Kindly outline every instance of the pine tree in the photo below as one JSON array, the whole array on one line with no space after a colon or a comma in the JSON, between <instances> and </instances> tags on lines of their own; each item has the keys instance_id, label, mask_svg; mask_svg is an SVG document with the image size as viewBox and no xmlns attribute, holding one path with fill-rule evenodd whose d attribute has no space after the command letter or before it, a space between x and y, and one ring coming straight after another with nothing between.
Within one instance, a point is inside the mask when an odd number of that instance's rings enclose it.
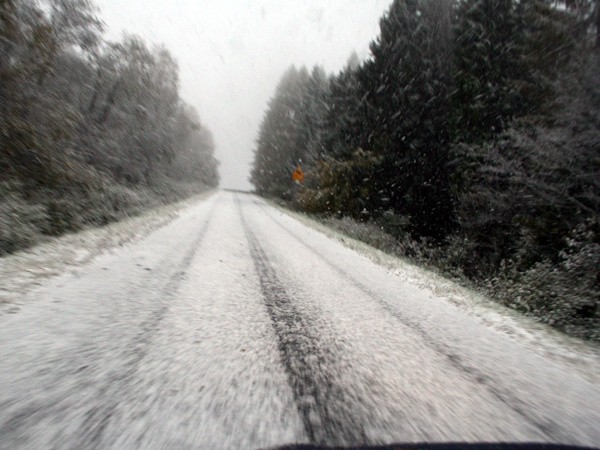
<instances>
[{"instance_id":1,"label":"pine tree","mask_svg":"<svg viewBox=\"0 0 600 450\"><path fill-rule=\"evenodd\" d=\"M517 3L513 0L463 0L459 6L455 27L456 44L455 49L456 74L453 100L455 113L454 122L454 133L457 138L467 140L485 137L502 130L519 111L523 104L523 100L517 87L518 83L529 78L522 58L524 38L523 28L519 26Z\"/></svg>"},{"instance_id":2,"label":"pine tree","mask_svg":"<svg viewBox=\"0 0 600 450\"><path fill-rule=\"evenodd\" d=\"M447 156L449 105L452 67L451 48L451 2L430 0L396 0L380 23L380 36L371 46L372 58L364 65L359 74L368 109L367 126L370 130L368 148L383 157L383 165L378 177L380 181L378 210L391 207L396 213L411 217L413 234L442 238L452 226L452 205L447 175Z\"/></svg>"},{"instance_id":3,"label":"pine tree","mask_svg":"<svg viewBox=\"0 0 600 450\"><path fill-rule=\"evenodd\" d=\"M298 162L305 154L309 136L306 125L306 91L309 79L309 75L305 67L299 70L292 66L283 76L276 89L275 95L269 102L267 111L260 126L252 172L250 180L256 188L257 192L286 198L290 198L291 174Z\"/></svg>"},{"instance_id":4,"label":"pine tree","mask_svg":"<svg viewBox=\"0 0 600 450\"><path fill-rule=\"evenodd\" d=\"M323 133L328 107L328 99L330 80L322 67L315 66L312 71L304 93L304 124L307 139L305 153L301 159L306 163L313 163L322 158L324 151Z\"/></svg>"},{"instance_id":5,"label":"pine tree","mask_svg":"<svg viewBox=\"0 0 600 450\"><path fill-rule=\"evenodd\" d=\"M358 77L358 69L360 65L357 54L353 53L349 58L345 68L338 74L331 79L327 100L327 106L323 134L323 144L324 156L341 159L349 158L357 148L365 146L367 140L366 133L367 133L364 97Z\"/></svg>"}]
</instances>

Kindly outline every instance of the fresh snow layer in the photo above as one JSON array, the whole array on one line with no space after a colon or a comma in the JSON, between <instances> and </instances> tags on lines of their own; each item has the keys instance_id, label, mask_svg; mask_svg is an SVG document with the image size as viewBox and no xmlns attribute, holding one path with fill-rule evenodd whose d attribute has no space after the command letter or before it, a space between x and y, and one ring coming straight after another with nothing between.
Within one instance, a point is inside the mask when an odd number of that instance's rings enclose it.
<instances>
[{"instance_id":1,"label":"fresh snow layer","mask_svg":"<svg viewBox=\"0 0 600 450\"><path fill-rule=\"evenodd\" d=\"M303 214L282 208L269 202L280 214L284 213L337 241L343 245L358 252L408 284L430 291L440 300L452 303L469 315L478 317L482 323L515 340L518 345L525 346L538 354L561 362L595 383L600 383L600 348L597 344L570 337L551 327L495 302L476 290L471 289L441 275L434 270L422 267L406 259L388 254L350 237L318 221Z\"/></svg>"},{"instance_id":2,"label":"fresh snow layer","mask_svg":"<svg viewBox=\"0 0 600 450\"><path fill-rule=\"evenodd\" d=\"M432 441L533 441L596 445L600 440L600 362L595 347L560 338L436 275L342 237L327 228L278 210L256 196L221 192L174 211L169 209L100 230L91 230L0 260L0 285L5 301L0 318L0 448L261 448L298 442L337 445Z\"/></svg>"},{"instance_id":3,"label":"fresh snow layer","mask_svg":"<svg viewBox=\"0 0 600 450\"><path fill-rule=\"evenodd\" d=\"M102 253L109 252L130 242L142 238L152 231L164 225L175 218L180 210L211 195L211 191L177 203L154 209L137 216L97 228L92 228L76 233L70 233L47 241L34 247L0 258L0 315L7 312L12 313L18 310L19 303L24 293L43 283L49 278L59 275L69 270L75 271Z\"/></svg>"}]
</instances>

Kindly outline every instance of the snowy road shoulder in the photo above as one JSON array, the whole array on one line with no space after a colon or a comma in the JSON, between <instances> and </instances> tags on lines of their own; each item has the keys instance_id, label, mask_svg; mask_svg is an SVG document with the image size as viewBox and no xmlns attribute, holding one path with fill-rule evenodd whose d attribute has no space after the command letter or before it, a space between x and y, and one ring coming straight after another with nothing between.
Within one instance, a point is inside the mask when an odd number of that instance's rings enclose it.
<instances>
[{"instance_id":1,"label":"snowy road shoulder","mask_svg":"<svg viewBox=\"0 0 600 450\"><path fill-rule=\"evenodd\" d=\"M213 195L215 191L209 191L179 202L147 211L143 214L101 227L87 229L83 231L64 235L22 251L0 258L0 315L18 311L20 302L28 292L48 279L70 271L75 271L100 255L131 242L139 240L177 218L182 210L208 198Z\"/></svg>"},{"instance_id":2,"label":"snowy road shoulder","mask_svg":"<svg viewBox=\"0 0 600 450\"><path fill-rule=\"evenodd\" d=\"M280 218L294 219L348 248L357 252L383 268L404 282L429 292L429 297L434 300L451 303L467 314L476 318L482 323L541 356L547 358L578 372L581 376L594 383L600 383L600 345L570 337L554 329L495 302L481 293L453 281L430 269L419 266L406 259L386 253L358 240L354 239L307 215L288 209L268 200L261 200L274 208Z\"/></svg>"}]
</instances>

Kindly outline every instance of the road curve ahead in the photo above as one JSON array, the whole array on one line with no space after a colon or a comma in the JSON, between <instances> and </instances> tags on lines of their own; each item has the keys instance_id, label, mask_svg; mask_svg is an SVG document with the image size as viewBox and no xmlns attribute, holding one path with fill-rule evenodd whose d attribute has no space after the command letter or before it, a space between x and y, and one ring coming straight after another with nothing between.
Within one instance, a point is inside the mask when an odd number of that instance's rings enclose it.
<instances>
[{"instance_id":1,"label":"road curve ahead","mask_svg":"<svg viewBox=\"0 0 600 450\"><path fill-rule=\"evenodd\" d=\"M375 445L396 442L547 442L596 446L600 441L600 387L593 377L586 377L556 359L546 357L502 333L423 286L419 287L251 195L220 192L184 210L177 218L138 241L106 252L78 269L47 280L27 294L16 314L0 314L0 448L265 448L294 443L329 445Z\"/></svg>"}]
</instances>

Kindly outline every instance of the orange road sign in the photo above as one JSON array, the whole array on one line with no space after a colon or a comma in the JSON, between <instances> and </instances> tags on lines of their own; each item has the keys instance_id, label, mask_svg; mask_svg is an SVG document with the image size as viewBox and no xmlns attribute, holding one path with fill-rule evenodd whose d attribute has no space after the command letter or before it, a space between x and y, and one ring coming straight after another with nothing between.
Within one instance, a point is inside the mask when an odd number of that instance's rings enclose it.
<instances>
[{"instance_id":1,"label":"orange road sign","mask_svg":"<svg viewBox=\"0 0 600 450\"><path fill-rule=\"evenodd\" d=\"M304 180L304 174L299 164L296 169L292 174L292 178L295 182L302 183Z\"/></svg>"}]
</instances>

